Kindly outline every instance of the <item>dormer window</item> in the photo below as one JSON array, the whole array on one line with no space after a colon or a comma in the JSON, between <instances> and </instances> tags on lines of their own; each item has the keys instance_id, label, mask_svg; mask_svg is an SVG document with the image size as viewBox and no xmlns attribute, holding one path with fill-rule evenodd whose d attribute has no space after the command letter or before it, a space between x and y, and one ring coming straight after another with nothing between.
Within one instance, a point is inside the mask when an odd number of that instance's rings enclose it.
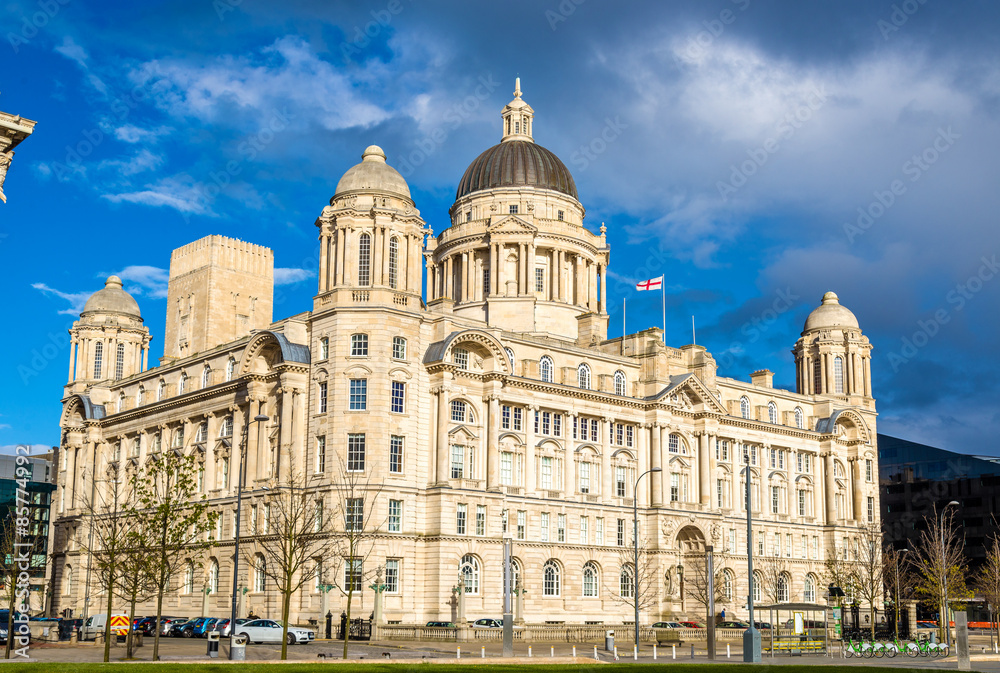
<instances>
[{"instance_id":1,"label":"dormer window","mask_svg":"<svg viewBox=\"0 0 1000 673\"><path fill-rule=\"evenodd\" d=\"M509 214L518 214L518 205L510 205L509 208Z\"/></svg>"}]
</instances>

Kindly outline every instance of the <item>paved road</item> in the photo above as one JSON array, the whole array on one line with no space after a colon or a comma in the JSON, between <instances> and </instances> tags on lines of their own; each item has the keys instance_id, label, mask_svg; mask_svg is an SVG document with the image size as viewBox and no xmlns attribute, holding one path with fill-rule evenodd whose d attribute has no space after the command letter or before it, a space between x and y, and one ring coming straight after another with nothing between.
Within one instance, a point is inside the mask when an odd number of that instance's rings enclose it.
<instances>
[{"instance_id":1,"label":"paved road","mask_svg":"<svg viewBox=\"0 0 1000 673\"><path fill-rule=\"evenodd\" d=\"M502 648L500 643L450 643L442 642L382 643L359 643L351 642L348 657L355 660L398 661L444 660L455 661L461 647L461 661L472 663L482 660L483 655L494 663L501 663ZM839 653L835 657L778 655L773 659L765 654L765 663L779 665L783 664L880 666L956 670L955 656L944 659L898 657L891 659L841 659ZM92 642L78 645L60 644L36 644L31 647L30 654L33 660L45 662L103 662L103 647L96 647ZM207 641L200 639L161 639L160 654L162 660L189 661L207 661ZM322 654L336 660L342 657L343 641L320 641L304 645L296 645L288 647L289 659L304 661L319 661ZM539 663L552 662L553 656L562 662L572 661L573 645L564 643L551 644L538 643L530 645L530 660ZM1000 656L979 654L984 644L974 641L973 670L1000 673ZM280 645L248 645L247 660L273 661L280 659ZM693 660L691 648L687 645L676 649L676 662L708 663L706 650L695 648ZM738 643L732 643L728 659L724 644L718 651L716 663L741 663L742 653ZM576 645L576 653L580 664L595 660L594 645ZM515 659L522 663L529 660L529 645L517 643L514 649ZM656 663L670 663L674 661L671 647L656 650ZM144 647L136 649L136 659L149 660L152 654L152 640L146 639ZM620 643L619 662L632 662L632 645ZM640 649L638 662L653 663L653 647L645 646ZM598 647L595 658L603 662L614 661L614 655ZM124 647L113 647L111 659L115 661L125 658ZM227 655L224 647L219 660L224 661Z\"/></svg>"}]
</instances>

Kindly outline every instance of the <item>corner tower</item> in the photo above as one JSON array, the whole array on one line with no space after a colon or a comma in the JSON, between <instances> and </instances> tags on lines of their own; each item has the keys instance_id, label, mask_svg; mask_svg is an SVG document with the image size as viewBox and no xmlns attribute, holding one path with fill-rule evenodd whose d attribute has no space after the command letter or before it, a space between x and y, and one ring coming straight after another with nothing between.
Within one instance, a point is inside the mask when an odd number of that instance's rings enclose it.
<instances>
[{"instance_id":1,"label":"corner tower","mask_svg":"<svg viewBox=\"0 0 1000 673\"><path fill-rule=\"evenodd\" d=\"M365 149L361 162L348 170L339 181L334 195L315 223L320 231L319 288L313 304L316 310L336 306L383 303L416 310L421 307L422 285L422 250L425 225L415 206L405 179L386 162L386 155L380 147L373 145Z\"/></svg>"},{"instance_id":2,"label":"corner tower","mask_svg":"<svg viewBox=\"0 0 1000 673\"><path fill-rule=\"evenodd\" d=\"M461 179L450 214L450 227L428 242L428 301L430 309L465 316L508 330L553 335L588 346L605 340L607 335L606 277L609 254L604 228L596 235L583 226L585 210L579 201L574 179L559 157L534 141L534 110L522 99L519 78L515 84L514 99L503 108L501 142L482 153L472 162Z\"/></svg>"},{"instance_id":3,"label":"corner tower","mask_svg":"<svg viewBox=\"0 0 1000 673\"><path fill-rule=\"evenodd\" d=\"M871 345L860 329L857 319L851 311L839 303L838 295L828 291L823 297L821 305L812 311L805 322L802 333L793 350L796 365L797 391L802 394L825 395L839 398L849 403L874 409L874 401L871 388Z\"/></svg>"}]
</instances>

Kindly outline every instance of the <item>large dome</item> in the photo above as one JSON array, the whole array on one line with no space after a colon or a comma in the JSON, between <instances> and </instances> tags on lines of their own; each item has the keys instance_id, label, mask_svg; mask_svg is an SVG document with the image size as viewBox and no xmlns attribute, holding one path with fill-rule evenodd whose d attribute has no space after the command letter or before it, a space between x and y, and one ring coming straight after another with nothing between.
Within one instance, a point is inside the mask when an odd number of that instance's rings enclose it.
<instances>
[{"instance_id":1,"label":"large dome","mask_svg":"<svg viewBox=\"0 0 1000 673\"><path fill-rule=\"evenodd\" d=\"M456 200L473 192L495 188L527 186L554 190L578 199L577 190L572 175L559 158L549 150L529 140L508 140L488 149L476 158L464 173L457 190Z\"/></svg>"},{"instance_id":2,"label":"large dome","mask_svg":"<svg viewBox=\"0 0 1000 673\"><path fill-rule=\"evenodd\" d=\"M804 325L803 332L819 329L830 328L852 328L859 329L859 324L854 314L848 309L840 304L838 296L832 292L827 292L823 297L822 304L811 312Z\"/></svg>"},{"instance_id":3,"label":"large dome","mask_svg":"<svg viewBox=\"0 0 1000 673\"><path fill-rule=\"evenodd\" d=\"M362 162L347 170L338 183L334 197L343 193L354 191L365 190L390 193L412 201L411 196L407 183L400 173L386 163L386 156L383 150L374 144L365 149L362 158Z\"/></svg>"},{"instance_id":4,"label":"large dome","mask_svg":"<svg viewBox=\"0 0 1000 673\"><path fill-rule=\"evenodd\" d=\"M119 277L112 275L106 281L105 288L94 293L87 301L82 312L81 316L91 313L108 313L125 315L141 319L139 306L133 297L122 289L122 282Z\"/></svg>"}]
</instances>

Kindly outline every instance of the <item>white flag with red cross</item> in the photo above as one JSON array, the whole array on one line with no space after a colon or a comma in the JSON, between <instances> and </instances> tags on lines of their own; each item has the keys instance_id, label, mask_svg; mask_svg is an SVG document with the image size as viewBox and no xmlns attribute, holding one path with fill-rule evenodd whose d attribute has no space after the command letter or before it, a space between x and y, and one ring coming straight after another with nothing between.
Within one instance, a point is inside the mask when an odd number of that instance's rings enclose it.
<instances>
[{"instance_id":1,"label":"white flag with red cross","mask_svg":"<svg viewBox=\"0 0 1000 673\"><path fill-rule=\"evenodd\" d=\"M639 291L653 290L662 289L663 276L640 282L636 284L636 290Z\"/></svg>"}]
</instances>

